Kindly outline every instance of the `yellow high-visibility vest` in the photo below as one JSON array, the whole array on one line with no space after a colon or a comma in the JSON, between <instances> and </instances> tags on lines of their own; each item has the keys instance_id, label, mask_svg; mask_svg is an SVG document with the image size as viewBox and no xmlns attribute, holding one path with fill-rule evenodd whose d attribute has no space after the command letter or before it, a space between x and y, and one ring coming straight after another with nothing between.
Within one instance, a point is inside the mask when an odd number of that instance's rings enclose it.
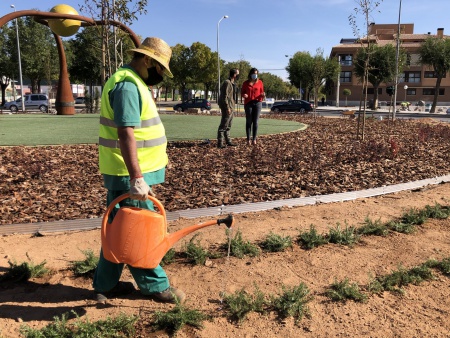
<instances>
[{"instance_id":1,"label":"yellow high-visibility vest","mask_svg":"<svg viewBox=\"0 0 450 338\"><path fill-rule=\"evenodd\" d=\"M134 127L134 134L136 141L138 160L140 167L142 173L152 172L161 169L167 165L168 161L168 157L166 151L167 145L167 141L164 127L161 121L150 91L148 87L143 81L133 70L126 68L121 68L107 81L103 89L100 120L99 143L99 168L101 173L116 176L128 176L129 174L120 150L120 141L118 135L117 127L114 121L114 113L109 101L109 94L116 84L123 81L129 81L133 83L137 86L141 99L141 125L138 127Z\"/></svg>"}]
</instances>

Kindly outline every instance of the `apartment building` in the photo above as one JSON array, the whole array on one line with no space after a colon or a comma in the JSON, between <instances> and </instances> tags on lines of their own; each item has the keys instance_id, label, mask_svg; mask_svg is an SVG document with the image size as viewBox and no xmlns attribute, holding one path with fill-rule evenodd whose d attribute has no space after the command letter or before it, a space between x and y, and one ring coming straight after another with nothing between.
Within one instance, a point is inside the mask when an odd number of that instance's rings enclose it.
<instances>
[{"instance_id":1,"label":"apartment building","mask_svg":"<svg viewBox=\"0 0 450 338\"><path fill-rule=\"evenodd\" d=\"M430 32L423 34L414 34L414 24L400 24L400 47L406 51L408 59L408 64L404 70L399 76L399 82L397 88L397 104L403 101L407 101L413 104L419 101L424 101L427 103L432 103L435 91L436 78L432 68L419 64L419 56L418 51L421 44L427 38L431 36L445 38L450 38L450 36L444 34L444 28L438 28L435 35ZM329 57L339 57L341 66L341 70L339 83L335 82L332 91L332 95L326 99L335 106L337 95L339 100L339 106L345 106L346 102L348 106L359 105L362 89L362 84L359 79L355 76L353 61L355 59L358 49L361 48L361 42L356 39L341 39L340 44L333 47ZM369 38L371 42L382 46L389 44L397 45L397 38L398 24L378 24L372 23L369 27L369 35L362 40L363 44ZM448 73L442 80L438 96L438 105L442 106L446 106L450 105L450 77ZM384 102L390 103L392 97L387 93L386 88L395 84L393 83L382 83L378 89L379 101ZM374 89L369 82L368 93L368 100L373 98ZM344 89L350 89L351 95L345 97L343 94Z\"/></svg>"}]
</instances>

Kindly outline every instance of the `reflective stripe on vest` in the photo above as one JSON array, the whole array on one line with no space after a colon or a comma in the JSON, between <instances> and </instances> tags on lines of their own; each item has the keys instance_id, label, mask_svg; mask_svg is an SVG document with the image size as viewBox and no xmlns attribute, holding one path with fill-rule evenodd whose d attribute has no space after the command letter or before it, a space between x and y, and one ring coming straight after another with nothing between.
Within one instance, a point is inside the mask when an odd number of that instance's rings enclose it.
<instances>
[{"instance_id":1,"label":"reflective stripe on vest","mask_svg":"<svg viewBox=\"0 0 450 338\"><path fill-rule=\"evenodd\" d=\"M136 129L140 128L144 128L156 125L162 123L160 117L159 116L146 120L141 120L141 125L139 126L133 127ZM117 127L113 120L111 120L102 116L100 116L100 124L109 127L117 128Z\"/></svg>"},{"instance_id":2,"label":"reflective stripe on vest","mask_svg":"<svg viewBox=\"0 0 450 338\"><path fill-rule=\"evenodd\" d=\"M122 68L115 72L106 83L103 90L100 121L99 144L99 164L100 172L104 174L119 176L129 176L128 171L121 153L117 127L114 121L114 112L109 101L109 94L118 82L127 81L134 83L138 90L141 99L140 126L134 128L134 134L136 141L137 152L139 165L142 173L152 172L161 169L167 165L168 159L166 151L167 143L164 127L158 114L157 109L147 85L142 80L132 69L126 68Z\"/></svg>"}]
</instances>

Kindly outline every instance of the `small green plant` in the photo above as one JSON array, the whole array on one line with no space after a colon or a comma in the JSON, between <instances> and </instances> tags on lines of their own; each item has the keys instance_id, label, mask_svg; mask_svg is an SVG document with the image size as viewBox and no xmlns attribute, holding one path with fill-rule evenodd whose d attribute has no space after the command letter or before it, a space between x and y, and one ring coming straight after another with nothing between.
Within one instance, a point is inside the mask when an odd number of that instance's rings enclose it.
<instances>
[{"instance_id":1,"label":"small green plant","mask_svg":"<svg viewBox=\"0 0 450 338\"><path fill-rule=\"evenodd\" d=\"M236 321L241 322L246 318L247 314L253 311L263 313L266 303L264 295L255 284L255 292L253 295L248 293L244 289L237 291L231 295L226 295L224 298L224 302L226 306L226 309L231 319Z\"/></svg>"},{"instance_id":2,"label":"small green plant","mask_svg":"<svg viewBox=\"0 0 450 338\"><path fill-rule=\"evenodd\" d=\"M199 234L195 234L191 239L186 246L185 251L185 253L188 258L189 262L194 264L197 265L204 265L206 261L209 256L208 251L201 246L201 241L196 239L198 235Z\"/></svg>"},{"instance_id":3,"label":"small green plant","mask_svg":"<svg viewBox=\"0 0 450 338\"><path fill-rule=\"evenodd\" d=\"M422 213L425 217L429 218L438 219L447 219L450 215L450 208L447 206L441 206L441 205L437 203L436 202L434 206L426 205Z\"/></svg>"},{"instance_id":4,"label":"small green plant","mask_svg":"<svg viewBox=\"0 0 450 338\"><path fill-rule=\"evenodd\" d=\"M425 222L427 218L424 212L421 211L415 208L411 208L401 216L400 221L401 223L413 225L421 225Z\"/></svg>"},{"instance_id":5,"label":"small green plant","mask_svg":"<svg viewBox=\"0 0 450 338\"><path fill-rule=\"evenodd\" d=\"M443 274L448 275L450 275L450 257L446 257L448 258L445 258L441 261L434 260L430 260L425 263L426 266L430 268L434 268L440 270Z\"/></svg>"},{"instance_id":6,"label":"small green plant","mask_svg":"<svg viewBox=\"0 0 450 338\"><path fill-rule=\"evenodd\" d=\"M421 283L422 281L434 278L432 272L426 263L419 266L412 268L408 270L400 266L398 270L394 271L390 274L385 276L381 276L376 278L369 283L369 290L373 293L379 293L383 291L391 291L396 292L403 293L403 287L412 284L416 285Z\"/></svg>"},{"instance_id":7,"label":"small green plant","mask_svg":"<svg viewBox=\"0 0 450 338\"><path fill-rule=\"evenodd\" d=\"M346 245L352 245L359 241L359 236L357 235L355 227L351 226L350 227L346 224L344 229L342 231L340 223L337 223L335 228L330 228L329 235L329 242L332 243Z\"/></svg>"},{"instance_id":8,"label":"small green plant","mask_svg":"<svg viewBox=\"0 0 450 338\"><path fill-rule=\"evenodd\" d=\"M310 227L309 232L304 232L300 233L298 241L300 245L306 249L312 249L321 245L327 244L328 243L328 239L322 235L318 234L317 230L313 224L311 224Z\"/></svg>"},{"instance_id":9,"label":"small green plant","mask_svg":"<svg viewBox=\"0 0 450 338\"><path fill-rule=\"evenodd\" d=\"M415 225L410 224L408 223L404 223L400 221L389 221L386 225L388 229L400 233L409 234L413 233L416 229Z\"/></svg>"},{"instance_id":10,"label":"small green plant","mask_svg":"<svg viewBox=\"0 0 450 338\"><path fill-rule=\"evenodd\" d=\"M180 304L176 304L176 306L171 310L166 312L156 311L154 315L154 320L152 324L154 326L159 330L164 330L170 334L174 335L178 331L185 325L189 325L198 328L203 328L202 322L210 319L210 317L197 310L192 310L187 308Z\"/></svg>"},{"instance_id":11,"label":"small green plant","mask_svg":"<svg viewBox=\"0 0 450 338\"><path fill-rule=\"evenodd\" d=\"M379 219L375 221L371 220L370 218L366 217L362 226L357 229L357 233L360 235L367 236L375 235L373 236L387 236L389 232L389 230L387 226L380 221L382 220Z\"/></svg>"},{"instance_id":12,"label":"small green plant","mask_svg":"<svg viewBox=\"0 0 450 338\"><path fill-rule=\"evenodd\" d=\"M27 256L30 261L28 262L24 262L19 265L15 262L8 261L9 267L8 271L0 277L0 281L25 282L32 278L38 278L47 274L51 271L45 267L47 261L43 261L39 264L35 265L30 259L27 253Z\"/></svg>"},{"instance_id":13,"label":"small green plant","mask_svg":"<svg viewBox=\"0 0 450 338\"><path fill-rule=\"evenodd\" d=\"M264 251L271 252L280 252L290 247L292 248L292 240L290 236L283 237L274 233L270 232L265 239L260 245Z\"/></svg>"},{"instance_id":14,"label":"small green plant","mask_svg":"<svg viewBox=\"0 0 450 338\"><path fill-rule=\"evenodd\" d=\"M98 264L99 258L99 257L95 255L93 251L89 249L90 250L81 250L81 252L85 255L85 259L81 261L75 261L71 262L71 264L70 268L74 273L77 276L92 276Z\"/></svg>"},{"instance_id":15,"label":"small green plant","mask_svg":"<svg viewBox=\"0 0 450 338\"><path fill-rule=\"evenodd\" d=\"M303 282L300 285L289 288L283 285L282 288L283 292L279 297L272 296L271 303L272 307L276 310L281 318L286 318L290 316L294 317L296 324L305 316L309 315L310 312L307 303L313 299L307 286Z\"/></svg>"},{"instance_id":16,"label":"small green plant","mask_svg":"<svg viewBox=\"0 0 450 338\"><path fill-rule=\"evenodd\" d=\"M232 240L231 241L231 254L236 257L241 258L242 258L246 255L253 257L258 256L260 252L258 247L248 241L244 241L242 237L242 233L239 229L236 233L236 234Z\"/></svg>"},{"instance_id":17,"label":"small green plant","mask_svg":"<svg viewBox=\"0 0 450 338\"><path fill-rule=\"evenodd\" d=\"M122 314L113 319L109 318L95 322L91 322L88 320L81 320L73 310L72 313L76 316L76 320L72 323L68 323L69 314L62 315L61 319L57 317L54 317L54 322L41 329L37 330L24 325L20 330L21 334L26 338L40 338L47 337L70 338L97 337L135 337L135 332L134 325L139 318L136 316L128 316Z\"/></svg>"},{"instance_id":18,"label":"small green plant","mask_svg":"<svg viewBox=\"0 0 450 338\"><path fill-rule=\"evenodd\" d=\"M172 248L168 250L162 259L160 263L161 266L167 265L173 263L175 259L176 253L176 251Z\"/></svg>"},{"instance_id":19,"label":"small green plant","mask_svg":"<svg viewBox=\"0 0 450 338\"><path fill-rule=\"evenodd\" d=\"M359 288L358 284L349 282L348 277L346 279L340 282L336 281L332 284L330 289L325 292L326 295L334 301L345 301L349 299L353 300L357 302L365 302L367 299L367 295L361 292Z\"/></svg>"}]
</instances>

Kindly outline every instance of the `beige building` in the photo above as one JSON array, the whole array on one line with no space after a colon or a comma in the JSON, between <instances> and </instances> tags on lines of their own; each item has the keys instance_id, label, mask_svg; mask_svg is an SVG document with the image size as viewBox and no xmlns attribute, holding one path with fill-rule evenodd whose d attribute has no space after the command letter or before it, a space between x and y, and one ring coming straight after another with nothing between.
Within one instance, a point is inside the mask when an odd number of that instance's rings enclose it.
<instances>
[{"instance_id":1,"label":"beige building","mask_svg":"<svg viewBox=\"0 0 450 338\"><path fill-rule=\"evenodd\" d=\"M427 103L432 103L435 91L436 78L434 72L430 67L422 66L419 62L419 56L418 51L421 44L427 38L431 36L438 37L450 38L450 36L444 34L444 28L438 28L436 34L429 32L426 34L414 34L414 24L400 24L400 47L406 51L408 58L408 64L401 75L399 73L399 82L397 88L397 104L405 100L414 104L420 100L424 101ZM337 95L339 100L339 106L345 106L347 100L347 106L355 106L359 105L362 89L362 84L355 75L353 61L359 48L361 48L361 43L354 39L341 39L340 44L333 47L329 57L340 57L341 70L339 83L335 83L332 91L332 95L328 97L328 101L335 105ZM398 24L378 24L372 23L369 27L369 37L372 42L382 46L388 44L392 44L396 47ZM438 106L446 106L450 105L450 75L442 79L438 97ZM391 98L386 91L387 87L394 85L394 83L382 83L378 90L380 105L390 104ZM373 98L374 89L369 82L368 95L368 101ZM350 89L351 93L348 97L343 96L343 92L345 88ZM339 87L339 95L336 94Z\"/></svg>"}]
</instances>

